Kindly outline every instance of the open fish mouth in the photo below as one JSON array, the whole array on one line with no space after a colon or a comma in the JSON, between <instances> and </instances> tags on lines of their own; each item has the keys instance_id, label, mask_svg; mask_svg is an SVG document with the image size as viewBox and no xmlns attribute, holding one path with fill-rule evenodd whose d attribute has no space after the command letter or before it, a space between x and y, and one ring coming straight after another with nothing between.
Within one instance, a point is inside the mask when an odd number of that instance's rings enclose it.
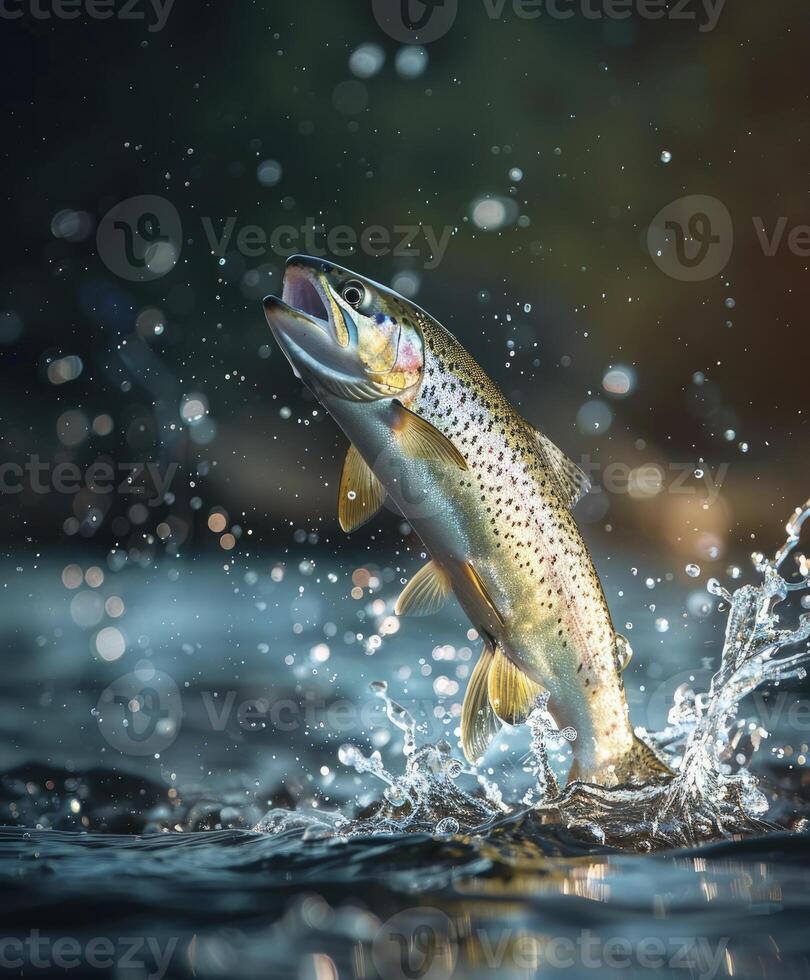
<instances>
[{"instance_id":1,"label":"open fish mouth","mask_svg":"<svg viewBox=\"0 0 810 980\"><path fill-rule=\"evenodd\" d=\"M302 313L335 338L335 332L329 312L328 301L325 290L314 271L291 260L285 270L282 294L282 300L288 307Z\"/></svg>"},{"instance_id":2,"label":"open fish mouth","mask_svg":"<svg viewBox=\"0 0 810 980\"><path fill-rule=\"evenodd\" d=\"M329 365L334 357L334 349L338 344L335 324L330 313L330 300L317 269L309 261L293 257L286 263L281 298L272 295L265 298L263 304L268 324L296 372L303 366Z\"/></svg>"},{"instance_id":3,"label":"open fish mouth","mask_svg":"<svg viewBox=\"0 0 810 980\"><path fill-rule=\"evenodd\" d=\"M329 269L328 265L304 258L293 258L287 263L281 298L269 296L264 299L264 309L269 326L298 378L312 387L354 401L367 401L379 399L383 394L360 361L342 314L328 291L323 276Z\"/></svg>"}]
</instances>

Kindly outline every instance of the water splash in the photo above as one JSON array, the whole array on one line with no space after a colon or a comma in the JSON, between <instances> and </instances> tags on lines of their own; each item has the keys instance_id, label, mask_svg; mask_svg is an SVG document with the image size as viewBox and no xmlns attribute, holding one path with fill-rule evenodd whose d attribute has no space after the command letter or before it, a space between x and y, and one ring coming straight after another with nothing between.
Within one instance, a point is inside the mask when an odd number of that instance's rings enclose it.
<instances>
[{"instance_id":1,"label":"water splash","mask_svg":"<svg viewBox=\"0 0 810 980\"><path fill-rule=\"evenodd\" d=\"M385 784L382 798L353 818L323 812L302 814L276 810L269 813L257 826L258 831L273 832L301 829L311 838L336 834L347 838L382 833L425 832L445 836L486 826L508 811L497 788L453 757L451 746L445 740L417 747L415 721L408 711L389 696L387 682L375 681L369 685L370 692L384 701L389 722L403 733L404 773L398 778L386 769L378 750L367 756L356 746L349 743L341 746L338 753L339 761L359 773L368 773ZM477 779L480 792L474 795L460 788L455 781L464 773Z\"/></svg>"},{"instance_id":2,"label":"water splash","mask_svg":"<svg viewBox=\"0 0 810 980\"><path fill-rule=\"evenodd\" d=\"M574 742L578 735L574 728L568 727L562 730L558 730L548 709L549 693L544 691L537 699L537 704L527 720L530 731L530 751L525 758L528 763L525 769L535 777L535 787L528 790L523 799L523 804L532 805L536 799L540 802L559 796L559 784L550 762L548 749L551 742Z\"/></svg>"},{"instance_id":3,"label":"water splash","mask_svg":"<svg viewBox=\"0 0 810 980\"><path fill-rule=\"evenodd\" d=\"M752 555L755 570L763 577L761 583L742 586L731 593L713 579L707 589L729 606L720 667L703 695L685 688L677 691L664 731L643 734L664 755L676 774L669 782L611 789L574 780L561 791L549 759L549 748L577 738L574 729L556 730L548 710L548 694L542 695L528 720L532 740L526 769L536 782L523 798L533 821L505 806L500 791L482 775L455 759L447 742L417 746L416 725L409 713L389 696L386 682L374 682L369 689L385 702L388 721L403 733L405 772L397 777L387 770L378 751L366 756L354 744L341 746L339 761L361 773L369 773L386 785L381 799L353 818L338 814L271 811L255 829L273 833L296 829L308 835L349 837L374 833L428 832L440 836L483 831L512 811L525 833L551 823L595 843L645 850L691 844L720 837L777 829L764 819L769 805L747 765L751 757L741 756L741 737L747 726L738 717L741 701L759 687L803 676L810 649L787 652L810 639L810 613L801 613L794 628L782 628L776 607L793 594L810 588L810 564L804 555L796 556L797 581L788 581L781 570L798 545L802 526L810 515L810 500L787 521L787 540L772 558ZM477 780L477 790L468 792L455 782L464 774ZM761 729L755 727L749 754L757 750ZM810 595L801 600L806 609Z\"/></svg>"},{"instance_id":4,"label":"water splash","mask_svg":"<svg viewBox=\"0 0 810 980\"><path fill-rule=\"evenodd\" d=\"M730 593L714 579L708 583L709 592L730 604L720 665L706 693L697 695L691 690L678 691L665 731L644 734L667 757L677 776L664 786L609 790L574 782L555 798L545 798L543 809L572 828L580 823L596 829L595 838L641 849L689 844L721 836L772 829L764 820L769 803L746 765L750 757L735 765L744 724L736 720L742 700L759 687L805 676L805 664L810 658L810 649L786 652L810 638L810 614L803 612L794 628L782 628L775 608L792 594L810 588L810 569L804 554L795 559L800 580L790 583L780 572L786 560L797 548L803 523L810 517L810 500L801 508L797 508L786 526L787 540L771 560L756 552L752 557L754 567L763 577L761 584L746 585ZM754 737L750 753L756 752L760 738Z\"/></svg>"}]
</instances>

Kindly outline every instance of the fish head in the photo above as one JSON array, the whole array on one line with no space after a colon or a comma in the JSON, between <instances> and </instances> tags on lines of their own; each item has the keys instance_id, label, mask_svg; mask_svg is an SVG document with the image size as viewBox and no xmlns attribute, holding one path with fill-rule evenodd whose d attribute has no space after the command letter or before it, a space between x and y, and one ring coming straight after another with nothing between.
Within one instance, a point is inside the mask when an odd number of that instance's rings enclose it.
<instances>
[{"instance_id":1,"label":"fish head","mask_svg":"<svg viewBox=\"0 0 810 980\"><path fill-rule=\"evenodd\" d=\"M324 393L351 401L374 401L393 398L407 400L421 382L424 364L424 343L421 324L426 316L419 308L393 290L324 260L295 255L287 261L281 298L270 296L264 299L264 309L270 328L296 373L319 397Z\"/></svg>"}]
</instances>

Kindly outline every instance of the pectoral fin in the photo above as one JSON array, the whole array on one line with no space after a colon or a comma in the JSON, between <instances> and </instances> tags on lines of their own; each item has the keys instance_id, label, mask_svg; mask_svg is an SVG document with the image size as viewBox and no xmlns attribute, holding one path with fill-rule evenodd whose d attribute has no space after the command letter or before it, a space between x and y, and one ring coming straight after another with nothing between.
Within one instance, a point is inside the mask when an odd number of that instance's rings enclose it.
<instances>
[{"instance_id":1,"label":"pectoral fin","mask_svg":"<svg viewBox=\"0 0 810 980\"><path fill-rule=\"evenodd\" d=\"M411 458L434 460L454 465L463 470L468 468L465 459L452 443L433 425L400 404L395 403L395 416L392 428L402 451Z\"/></svg>"},{"instance_id":2,"label":"pectoral fin","mask_svg":"<svg viewBox=\"0 0 810 980\"><path fill-rule=\"evenodd\" d=\"M501 651L496 651L494 660L488 674L488 698L494 712L503 721L511 725L523 724L535 705L536 700L543 688L529 678L509 659Z\"/></svg>"},{"instance_id":3,"label":"pectoral fin","mask_svg":"<svg viewBox=\"0 0 810 980\"><path fill-rule=\"evenodd\" d=\"M485 753L490 742L497 732L500 726L489 702L488 691L488 677L495 654L493 647L487 643L484 647L469 680L462 707L461 722L461 733L462 749L467 760L472 764Z\"/></svg>"},{"instance_id":4,"label":"pectoral fin","mask_svg":"<svg viewBox=\"0 0 810 980\"><path fill-rule=\"evenodd\" d=\"M385 497L385 489L353 445L349 448L343 467L340 483L338 509L339 522L344 532L350 533L374 517L382 507Z\"/></svg>"},{"instance_id":5,"label":"pectoral fin","mask_svg":"<svg viewBox=\"0 0 810 980\"><path fill-rule=\"evenodd\" d=\"M436 612L444 605L451 588L450 579L446 572L433 561L430 561L418 571L408 583L399 597L395 607L395 614L400 615L427 616Z\"/></svg>"},{"instance_id":6,"label":"pectoral fin","mask_svg":"<svg viewBox=\"0 0 810 980\"><path fill-rule=\"evenodd\" d=\"M531 427L537 443L538 451L551 478L562 500L569 508L573 508L579 501L591 488L590 480L584 472L571 460L546 435Z\"/></svg>"}]
</instances>

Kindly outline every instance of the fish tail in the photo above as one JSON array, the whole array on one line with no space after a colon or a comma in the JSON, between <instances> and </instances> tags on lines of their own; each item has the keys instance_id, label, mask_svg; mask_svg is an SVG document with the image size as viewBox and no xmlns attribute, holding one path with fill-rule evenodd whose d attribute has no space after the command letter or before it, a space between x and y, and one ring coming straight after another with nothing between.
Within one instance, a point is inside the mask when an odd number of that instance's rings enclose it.
<instances>
[{"instance_id":1,"label":"fish tail","mask_svg":"<svg viewBox=\"0 0 810 980\"><path fill-rule=\"evenodd\" d=\"M670 768L644 740L634 735L629 749L614 758L595 767L588 767L581 764L579 760L575 759L569 772L568 781L578 780L610 787L626 784L638 785L670 779L675 775Z\"/></svg>"}]
</instances>

